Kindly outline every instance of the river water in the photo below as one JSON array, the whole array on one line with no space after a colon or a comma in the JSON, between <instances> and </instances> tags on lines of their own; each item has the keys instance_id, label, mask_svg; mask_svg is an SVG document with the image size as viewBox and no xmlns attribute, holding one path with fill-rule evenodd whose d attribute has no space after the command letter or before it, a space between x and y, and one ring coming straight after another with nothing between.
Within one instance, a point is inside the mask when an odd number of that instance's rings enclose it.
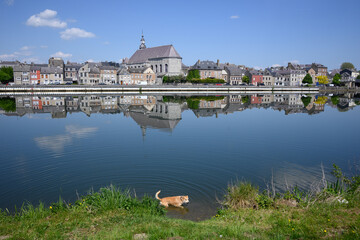
<instances>
[{"instance_id":1,"label":"river water","mask_svg":"<svg viewBox=\"0 0 360 240\"><path fill-rule=\"evenodd\" d=\"M60 196L67 201L72 201L92 188L96 191L101 187L113 184L122 188L130 188L140 197L145 194L152 196L161 189L160 197L176 195L189 195L190 203L185 209L169 209L168 216L196 220L205 219L214 215L218 206L217 200L222 198L229 183L239 180L248 180L264 189L273 180L277 191L285 191L287 186L297 186L306 190L321 177L321 164L329 178L332 164L337 164L347 172L355 171L360 159L360 142L358 125L360 119L359 96L349 94L334 96L288 94L248 95L204 96L181 96L113 95L109 96L93 95L69 96L11 96L0 99L0 102L11 101L14 106L9 110L1 103L0 126L1 135L0 176L0 209L11 209L27 201L36 204L41 201L47 204L58 200Z\"/></svg>"}]
</instances>

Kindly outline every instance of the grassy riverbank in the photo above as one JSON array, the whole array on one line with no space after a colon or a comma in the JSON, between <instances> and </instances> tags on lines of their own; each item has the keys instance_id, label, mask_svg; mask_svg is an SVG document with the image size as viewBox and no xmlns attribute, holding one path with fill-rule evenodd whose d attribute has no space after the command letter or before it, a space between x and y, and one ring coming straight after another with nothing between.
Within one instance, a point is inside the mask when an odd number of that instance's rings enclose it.
<instances>
[{"instance_id":1,"label":"grassy riverbank","mask_svg":"<svg viewBox=\"0 0 360 240\"><path fill-rule=\"evenodd\" d=\"M65 203L61 199L50 206L40 205L36 207L30 205L24 206L13 215L3 210L0 215L0 239L135 239L187 239L236 239L240 238L249 239L308 239L331 238L354 239L360 238L360 202L359 177L347 178L338 170L337 181L333 183L322 181L317 187L317 191L302 192L295 188L281 194L270 191L259 192L258 188L249 183L241 182L229 186L227 193L222 201L223 207L214 218L200 222L195 222L169 218L165 216L165 211L154 198L146 197L140 200L132 196L129 191L122 191L112 186L102 189L98 192L91 192L74 203Z\"/></svg>"}]
</instances>

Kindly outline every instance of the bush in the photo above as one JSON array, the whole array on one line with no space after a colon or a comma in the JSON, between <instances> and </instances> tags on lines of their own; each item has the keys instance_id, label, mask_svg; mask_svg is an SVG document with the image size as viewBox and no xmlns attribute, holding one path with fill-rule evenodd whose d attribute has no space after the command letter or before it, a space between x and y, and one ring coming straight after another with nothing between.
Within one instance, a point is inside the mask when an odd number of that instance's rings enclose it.
<instances>
[{"instance_id":1,"label":"bush","mask_svg":"<svg viewBox=\"0 0 360 240\"><path fill-rule=\"evenodd\" d=\"M199 105L200 101L198 100L187 99L187 104L190 109L198 109L199 107Z\"/></svg>"},{"instance_id":2,"label":"bush","mask_svg":"<svg viewBox=\"0 0 360 240\"><path fill-rule=\"evenodd\" d=\"M246 104L244 103L249 103L250 100L248 95L247 95L243 97L242 98L242 103L243 103Z\"/></svg>"},{"instance_id":3,"label":"bush","mask_svg":"<svg viewBox=\"0 0 360 240\"><path fill-rule=\"evenodd\" d=\"M235 184L230 184L227 189L227 193L224 197L224 200L222 201L222 205L226 207L231 209L250 208L257 208L258 204L257 201L258 191L258 187L253 186L251 183L245 182L239 182Z\"/></svg>"},{"instance_id":4,"label":"bush","mask_svg":"<svg viewBox=\"0 0 360 240\"><path fill-rule=\"evenodd\" d=\"M109 187L101 188L98 192L90 191L83 199L84 204L88 205L88 206L97 211L111 210L116 209L121 209L135 213L149 213L157 215L163 215L165 212L163 208L159 205L158 201L146 196L141 200L131 196L130 190L126 190L122 191L111 184Z\"/></svg>"},{"instance_id":5,"label":"bush","mask_svg":"<svg viewBox=\"0 0 360 240\"><path fill-rule=\"evenodd\" d=\"M192 83L198 84L201 83L214 83L212 84L221 83L225 83L225 80L221 79L205 78L207 79L197 79L193 78L193 79L189 81Z\"/></svg>"},{"instance_id":6,"label":"bush","mask_svg":"<svg viewBox=\"0 0 360 240\"><path fill-rule=\"evenodd\" d=\"M180 75L176 76L164 76L163 79L163 83L176 83L185 82L186 80L186 78L184 76Z\"/></svg>"},{"instance_id":7,"label":"bush","mask_svg":"<svg viewBox=\"0 0 360 240\"><path fill-rule=\"evenodd\" d=\"M259 208L261 208L265 209L269 208L274 205L274 200L270 197L266 191L264 190L261 194L257 195L255 200L256 200L257 203Z\"/></svg>"},{"instance_id":8,"label":"bush","mask_svg":"<svg viewBox=\"0 0 360 240\"><path fill-rule=\"evenodd\" d=\"M188 74L186 78L186 80L190 81L194 79L200 79L200 74L199 70L195 69L191 69L193 70L189 70Z\"/></svg>"},{"instance_id":9,"label":"bush","mask_svg":"<svg viewBox=\"0 0 360 240\"><path fill-rule=\"evenodd\" d=\"M287 200L294 200L299 203L302 202L304 202L308 200L308 195L304 192L300 190L296 185L295 188L289 191L286 191L283 196L284 199Z\"/></svg>"},{"instance_id":10,"label":"bush","mask_svg":"<svg viewBox=\"0 0 360 240\"><path fill-rule=\"evenodd\" d=\"M7 97L5 98L0 98L0 108L6 111L7 112L15 112L16 110L16 106L15 99Z\"/></svg>"}]
</instances>

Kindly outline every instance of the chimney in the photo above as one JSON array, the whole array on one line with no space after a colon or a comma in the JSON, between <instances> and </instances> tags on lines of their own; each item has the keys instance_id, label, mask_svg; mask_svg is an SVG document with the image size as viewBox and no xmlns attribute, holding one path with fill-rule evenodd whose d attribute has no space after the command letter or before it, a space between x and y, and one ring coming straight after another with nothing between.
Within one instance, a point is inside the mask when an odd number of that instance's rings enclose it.
<instances>
[{"instance_id":1,"label":"chimney","mask_svg":"<svg viewBox=\"0 0 360 240\"><path fill-rule=\"evenodd\" d=\"M196 62L199 64L200 64L200 59Z\"/></svg>"},{"instance_id":2,"label":"chimney","mask_svg":"<svg viewBox=\"0 0 360 240\"><path fill-rule=\"evenodd\" d=\"M217 66L219 66L219 59L217 59Z\"/></svg>"}]
</instances>

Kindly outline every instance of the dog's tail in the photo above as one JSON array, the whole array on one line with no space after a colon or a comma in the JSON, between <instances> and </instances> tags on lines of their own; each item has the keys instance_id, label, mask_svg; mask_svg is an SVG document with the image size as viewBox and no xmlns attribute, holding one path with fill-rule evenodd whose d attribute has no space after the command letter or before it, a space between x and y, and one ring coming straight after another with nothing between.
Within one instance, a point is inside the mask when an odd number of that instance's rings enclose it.
<instances>
[{"instance_id":1,"label":"dog's tail","mask_svg":"<svg viewBox=\"0 0 360 240\"><path fill-rule=\"evenodd\" d=\"M155 195L155 197L156 199L161 200L158 196L161 191L160 189Z\"/></svg>"}]
</instances>

